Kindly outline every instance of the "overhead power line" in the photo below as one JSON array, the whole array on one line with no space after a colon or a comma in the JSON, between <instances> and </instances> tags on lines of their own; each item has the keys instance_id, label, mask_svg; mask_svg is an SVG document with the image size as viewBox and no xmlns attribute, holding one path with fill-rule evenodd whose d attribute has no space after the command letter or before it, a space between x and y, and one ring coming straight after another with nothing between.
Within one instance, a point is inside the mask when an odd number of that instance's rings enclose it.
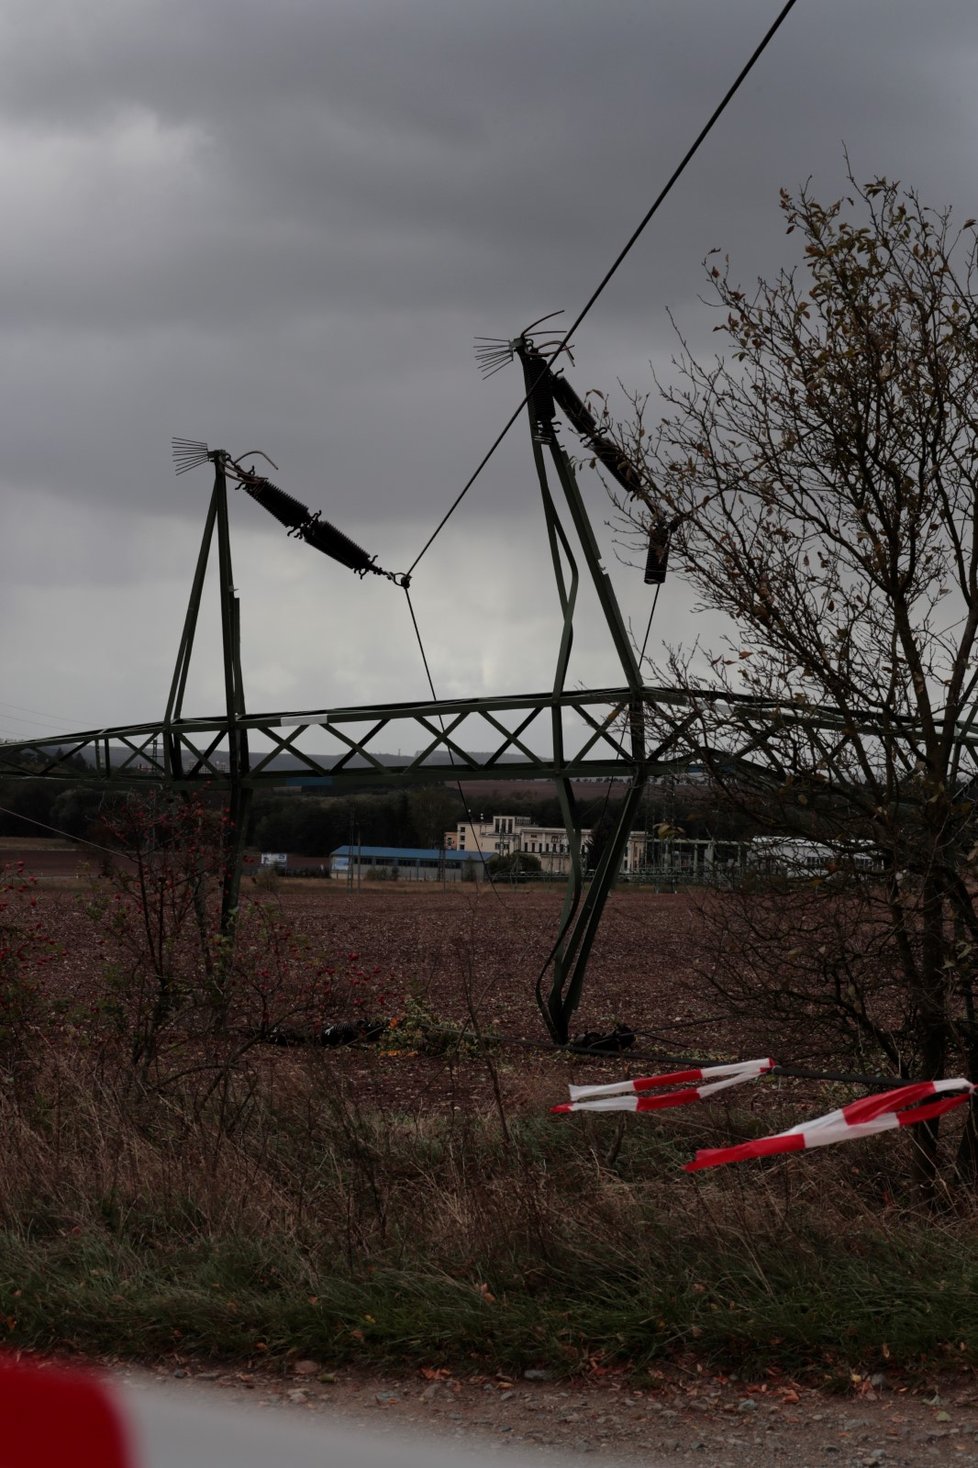
<instances>
[{"instance_id":1,"label":"overhead power line","mask_svg":"<svg viewBox=\"0 0 978 1468\"><path fill-rule=\"evenodd\" d=\"M601 280L546 361L549 366L566 346L600 297L684 172L798 1L787 0L759 43L701 129ZM532 392L532 387L517 406L409 568L407 575L411 574L481 474L527 405Z\"/></svg>"},{"instance_id":2,"label":"overhead power line","mask_svg":"<svg viewBox=\"0 0 978 1468\"><path fill-rule=\"evenodd\" d=\"M74 844L82 845L114 857L128 854L118 849L113 849L83 837L72 834L62 829L43 822L14 810L0 806L0 814L17 819L54 835L63 837Z\"/></svg>"}]
</instances>

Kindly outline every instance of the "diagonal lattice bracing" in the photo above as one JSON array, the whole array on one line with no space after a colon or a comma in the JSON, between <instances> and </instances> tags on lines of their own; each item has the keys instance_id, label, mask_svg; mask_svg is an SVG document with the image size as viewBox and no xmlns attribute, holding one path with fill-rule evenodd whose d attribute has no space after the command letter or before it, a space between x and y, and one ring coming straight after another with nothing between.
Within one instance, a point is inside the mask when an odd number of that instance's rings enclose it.
<instances>
[{"instance_id":1,"label":"diagonal lattice bracing","mask_svg":"<svg viewBox=\"0 0 978 1468\"><path fill-rule=\"evenodd\" d=\"M330 777L338 783L413 784L464 772L466 779L593 777L672 773L686 762L744 762L796 739L819 743L836 761L848 745L890 741L894 723L910 757L921 733L912 723L882 711L862 710L844 721L836 710L685 689L645 687L638 696L626 688L518 695L510 698L476 699L254 715L236 721L235 727L247 730L253 744L246 779L254 787L281 782L285 768L291 776ZM68 733L49 739L0 744L0 775L145 784L169 777L182 782L224 784L230 723L217 715ZM978 771L978 730L964 726L944 732L960 746L963 775ZM650 753L643 762L633 755L628 736L630 708L640 708L650 734ZM555 756L551 720L556 714L562 733L562 756ZM412 749L417 752L391 763L392 750Z\"/></svg>"}]
</instances>

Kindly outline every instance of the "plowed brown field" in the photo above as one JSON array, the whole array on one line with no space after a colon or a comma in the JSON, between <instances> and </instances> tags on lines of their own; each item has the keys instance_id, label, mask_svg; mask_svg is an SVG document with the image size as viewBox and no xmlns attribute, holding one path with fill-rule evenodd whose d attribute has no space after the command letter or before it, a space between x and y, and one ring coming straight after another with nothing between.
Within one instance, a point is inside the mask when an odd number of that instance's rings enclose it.
<instances>
[{"instance_id":1,"label":"plowed brown field","mask_svg":"<svg viewBox=\"0 0 978 1468\"><path fill-rule=\"evenodd\" d=\"M563 897L560 887L453 886L364 882L359 892L334 881L282 880L271 894L246 878L245 899L275 906L299 939L299 955L291 959L292 980L308 992L308 976L321 965L363 975L359 1011L395 1018L414 1000L430 1016L451 1026L471 1020L473 1009L481 1027L514 1043L500 1052L521 1071L538 1070L536 1046L547 1039L534 999L534 985L554 941ZM698 924L694 897L627 888L611 895L592 956L584 995L572 1032L604 1031L623 1021L639 1033L636 1051L688 1055L711 1053L731 1040L708 1023L710 1002L694 977ZM38 877L38 906L43 926L57 943L57 956L45 971L45 983L87 1002L98 998L106 955L98 928L87 914L98 854L52 843L4 841L0 846L2 862L22 861ZM429 1089L444 1066L418 1063L402 1053L397 1068L403 1085L415 1069L414 1083ZM354 1018L339 986L331 1020ZM620 1066L617 1060L582 1063L581 1074ZM353 1056L343 1066L357 1067Z\"/></svg>"}]
</instances>

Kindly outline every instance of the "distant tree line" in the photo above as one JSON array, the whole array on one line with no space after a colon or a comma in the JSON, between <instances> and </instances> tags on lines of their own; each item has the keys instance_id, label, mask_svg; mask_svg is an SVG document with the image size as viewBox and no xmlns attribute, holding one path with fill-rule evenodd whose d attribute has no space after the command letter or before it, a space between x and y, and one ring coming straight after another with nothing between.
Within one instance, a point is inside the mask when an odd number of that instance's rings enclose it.
<instances>
[{"instance_id":1,"label":"distant tree line","mask_svg":"<svg viewBox=\"0 0 978 1468\"><path fill-rule=\"evenodd\" d=\"M438 785L399 791L328 797L259 791L252 807L248 842L266 850L283 850L303 855L324 855L344 843L436 847L464 815L461 799L455 789ZM76 839L106 840L104 828L130 797L124 789L91 783L74 784L52 779L16 777L0 781L0 836L25 838L59 834Z\"/></svg>"},{"instance_id":2,"label":"distant tree line","mask_svg":"<svg viewBox=\"0 0 978 1468\"><path fill-rule=\"evenodd\" d=\"M531 795L494 792L491 800L466 809L458 790L451 784L336 795L258 791L253 802L248 840L260 849L288 851L297 855L322 856L347 843L435 848L460 821L502 814L522 816L541 826L561 827L562 821L558 799L547 784ZM60 780L19 777L0 781L0 837L24 837L60 833L75 839L96 839L108 816L129 798L123 789L94 783L71 784ZM664 825L691 839L747 839L756 824L733 810L719 810L708 790L696 783L652 782L635 825L652 832ZM592 829L596 842L605 839L616 819L621 786L596 786L593 798L578 801L580 825Z\"/></svg>"},{"instance_id":3,"label":"distant tree line","mask_svg":"<svg viewBox=\"0 0 978 1468\"><path fill-rule=\"evenodd\" d=\"M122 792L89 785L72 785L49 779L18 778L0 781L0 836L18 837L39 837L60 833L75 838L88 838L98 824L106 807L125 799Z\"/></svg>"},{"instance_id":4,"label":"distant tree line","mask_svg":"<svg viewBox=\"0 0 978 1468\"><path fill-rule=\"evenodd\" d=\"M382 845L429 848L441 846L446 831L452 829L464 815L461 799L452 786L437 786L346 796L283 795L273 792L258 792L253 805L250 841L263 850L287 851L299 855L325 855L343 844Z\"/></svg>"}]
</instances>

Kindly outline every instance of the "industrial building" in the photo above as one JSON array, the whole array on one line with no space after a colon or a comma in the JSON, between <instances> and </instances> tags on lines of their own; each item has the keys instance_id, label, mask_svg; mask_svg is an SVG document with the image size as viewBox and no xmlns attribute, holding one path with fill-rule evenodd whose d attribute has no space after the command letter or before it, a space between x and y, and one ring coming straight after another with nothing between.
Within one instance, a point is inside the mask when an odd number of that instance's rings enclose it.
<instances>
[{"instance_id":1,"label":"industrial building","mask_svg":"<svg viewBox=\"0 0 978 1468\"><path fill-rule=\"evenodd\" d=\"M518 852L536 857L540 862L542 872L547 875L566 875L570 868L567 834L563 827L535 825L530 817L521 815L495 815L489 819L458 823L456 829L445 834L446 848L461 855L468 854L486 858ZM626 875L640 870L645 866L647 838L646 831L633 831L629 835L622 861L621 872ZM583 828L580 833L582 846L586 847L591 837L591 828Z\"/></svg>"},{"instance_id":2,"label":"industrial building","mask_svg":"<svg viewBox=\"0 0 978 1468\"><path fill-rule=\"evenodd\" d=\"M361 845L342 845L330 854L330 876L343 880L369 879L382 880L459 882L465 880L481 882L485 877L485 865L492 852L481 854L474 849L470 850Z\"/></svg>"}]
</instances>

